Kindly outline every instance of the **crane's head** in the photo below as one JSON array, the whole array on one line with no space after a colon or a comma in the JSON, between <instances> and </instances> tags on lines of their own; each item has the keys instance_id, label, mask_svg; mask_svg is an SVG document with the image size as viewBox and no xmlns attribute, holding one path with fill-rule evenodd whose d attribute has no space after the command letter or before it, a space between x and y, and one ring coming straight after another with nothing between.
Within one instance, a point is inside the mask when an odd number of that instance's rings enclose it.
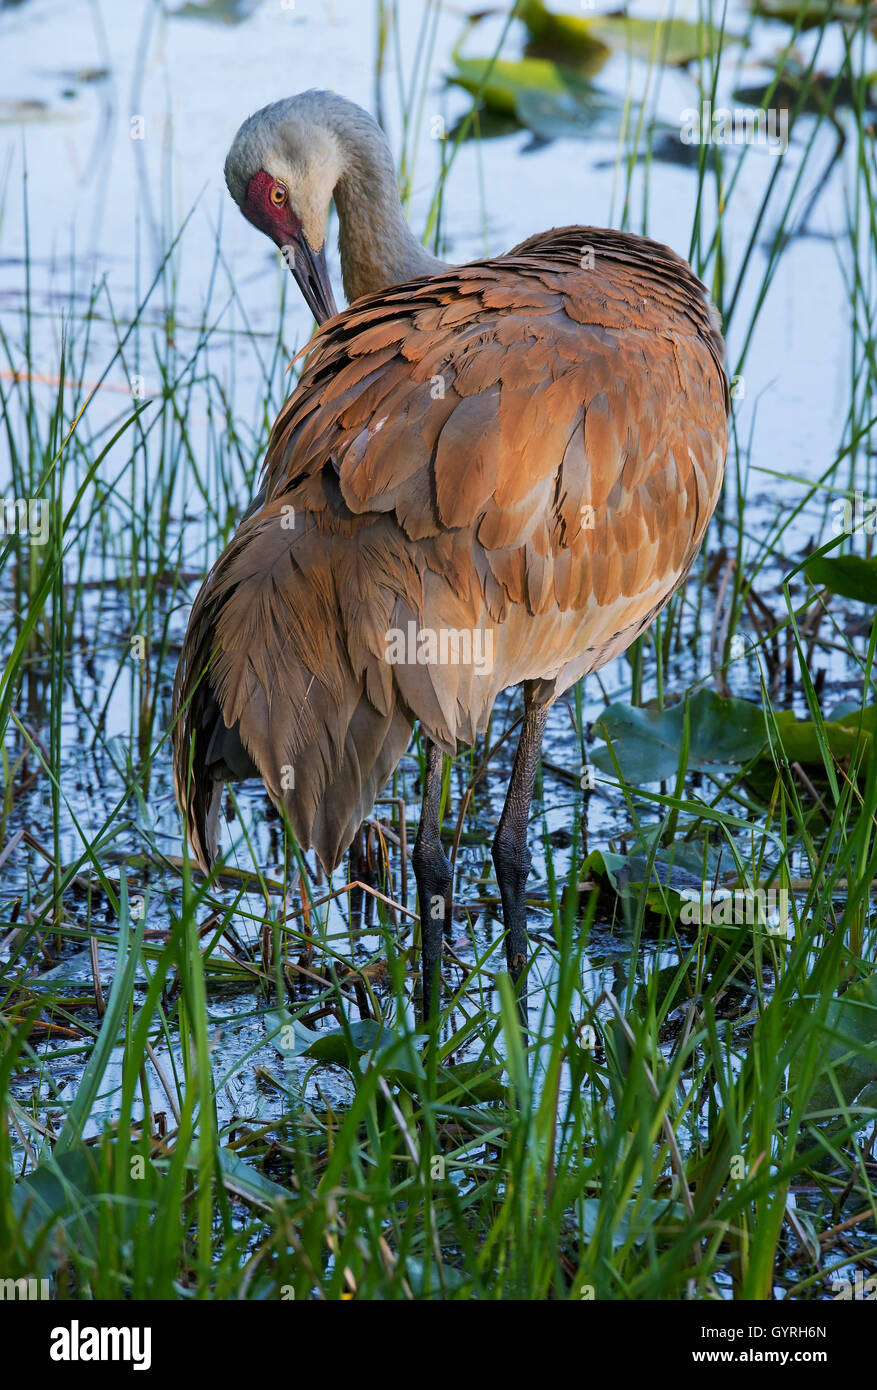
<instances>
[{"instance_id":1,"label":"crane's head","mask_svg":"<svg viewBox=\"0 0 877 1390\"><path fill-rule=\"evenodd\" d=\"M315 99L323 93L305 93L300 96L271 104L250 116L239 128L225 161L225 177L231 195L247 219L272 239L283 253L307 303L319 324L337 312L325 257L330 201L343 164L334 132L315 116Z\"/></svg>"}]
</instances>

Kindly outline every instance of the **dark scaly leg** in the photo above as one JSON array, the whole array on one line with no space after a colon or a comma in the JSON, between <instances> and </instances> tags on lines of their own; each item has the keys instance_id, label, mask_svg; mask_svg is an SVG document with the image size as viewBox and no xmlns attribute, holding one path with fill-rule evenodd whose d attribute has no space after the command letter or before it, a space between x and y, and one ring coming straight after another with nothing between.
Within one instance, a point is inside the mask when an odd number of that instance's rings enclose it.
<instances>
[{"instance_id":1,"label":"dark scaly leg","mask_svg":"<svg viewBox=\"0 0 877 1390\"><path fill-rule=\"evenodd\" d=\"M439 817L442 783L442 751L430 740L426 740L426 761L421 816L412 854L412 859L418 892L418 907L421 923L423 1013L426 1020L432 1015L438 992L438 982L446 899L453 871L441 845Z\"/></svg>"},{"instance_id":2,"label":"dark scaly leg","mask_svg":"<svg viewBox=\"0 0 877 1390\"><path fill-rule=\"evenodd\" d=\"M525 892L531 857L527 844L528 819L548 709L548 705L535 703L530 682L524 686L524 720L505 802L493 843L493 857L503 910L508 968L513 984L517 987L527 959L526 904ZM523 1016L526 1004L522 996L521 1007Z\"/></svg>"}]
</instances>

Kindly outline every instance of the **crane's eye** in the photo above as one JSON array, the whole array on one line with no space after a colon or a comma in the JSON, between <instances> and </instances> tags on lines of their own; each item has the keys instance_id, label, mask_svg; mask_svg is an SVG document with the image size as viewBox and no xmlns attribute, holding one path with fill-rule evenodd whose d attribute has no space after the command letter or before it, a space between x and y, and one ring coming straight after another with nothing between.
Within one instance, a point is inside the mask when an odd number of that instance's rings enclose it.
<instances>
[{"instance_id":1,"label":"crane's eye","mask_svg":"<svg viewBox=\"0 0 877 1390\"><path fill-rule=\"evenodd\" d=\"M270 200L275 207L282 207L287 200L288 195L286 187L281 183L277 182L272 187L270 193Z\"/></svg>"}]
</instances>

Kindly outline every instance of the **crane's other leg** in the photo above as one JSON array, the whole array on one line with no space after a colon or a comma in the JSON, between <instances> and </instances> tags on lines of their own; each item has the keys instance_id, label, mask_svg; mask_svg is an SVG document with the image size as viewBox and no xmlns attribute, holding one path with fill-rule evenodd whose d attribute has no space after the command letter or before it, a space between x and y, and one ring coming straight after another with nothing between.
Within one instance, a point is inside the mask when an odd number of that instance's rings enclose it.
<instances>
[{"instance_id":1,"label":"crane's other leg","mask_svg":"<svg viewBox=\"0 0 877 1390\"><path fill-rule=\"evenodd\" d=\"M432 1012L438 993L439 970L444 922L445 902L452 876L451 865L442 848L439 822L442 784L442 753L431 740L426 740L426 767L424 780L421 816L412 854L412 859L418 892L418 907L421 925L423 1012L427 1020Z\"/></svg>"},{"instance_id":2,"label":"crane's other leg","mask_svg":"<svg viewBox=\"0 0 877 1390\"><path fill-rule=\"evenodd\" d=\"M527 843L528 819L549 705L536 703L531 683L524 683L524 722L515 756L512 774L492 851L503 911L507 964L513 984L517 985L527 960L526 905L525 893L531 858Z\"/></svg>"}]
</instances>

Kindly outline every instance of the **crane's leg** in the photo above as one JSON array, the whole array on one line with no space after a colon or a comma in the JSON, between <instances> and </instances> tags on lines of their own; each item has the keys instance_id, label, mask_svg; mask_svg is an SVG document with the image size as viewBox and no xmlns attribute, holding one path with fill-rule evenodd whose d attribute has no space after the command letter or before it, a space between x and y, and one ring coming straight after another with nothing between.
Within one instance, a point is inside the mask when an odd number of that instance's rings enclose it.
<instances>
[{"instance_id":1,"label":"crane's leg","mask_svg":"<svg viewBox=\"0 0 877 1390\"><path fill-rule=\"evenodd\" d=\"M531 684L524 686L524 722L515 757L511 779L493 845L493 857L503 910L508 968L513 983L516 987L527 960L526 907L525 892L531 857L527 844L527 833L530 807L549 705L535 703Z\"/></svg>"},{"instance_id":2,"label":"crane's leg","mask_svg":"<svg viewBox=\"0 0 877 1390\"><path fill-rule=\"evenodd\" d=\"M420 822L412 853L412 859L418 892L418 906L421 923L423 1010L424 1018L430 1018L437 997L446 897L451 883L452 870L441 844L439 817L442 785L442 751L430 740L426 740L426 766Z\"/></svg>"}]
</instances>

